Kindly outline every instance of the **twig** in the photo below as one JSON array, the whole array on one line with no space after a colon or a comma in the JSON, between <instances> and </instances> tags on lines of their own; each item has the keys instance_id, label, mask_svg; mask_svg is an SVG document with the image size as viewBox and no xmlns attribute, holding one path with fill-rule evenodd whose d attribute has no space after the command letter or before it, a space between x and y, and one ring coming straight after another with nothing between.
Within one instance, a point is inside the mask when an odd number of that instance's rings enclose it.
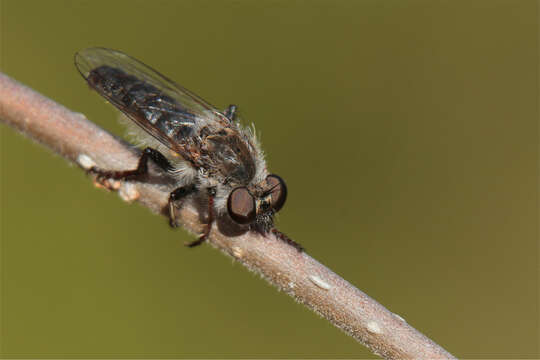
<instances>
[{"instance_id":1,"label":"twig","mask_svg":"<svg viewBox=\"0 0 540 360\"><path fill-rule=\"evenodd\" d=\"M279 289L305 305L366 346L374 353L388 359L454 359L452 355L406 323L402 318L391 312L308 255L300 252L271 235L264 237L253 232L245 232L241 234L231 234L226 227L214 225L209 240L210 244L234 258L250 270L259 274ZM93 162L103 169L123 169L135 167L138 157L137 151L124 142L116 138L87 120L84 116L71 111L0 73L0 120L55 151L64 157L84 168ZM119 189L127 201L135 199L155 212L165 214L167 199L170 190L163 184L133 183L126 184L118 183ZM191 204L186 204L179 211L181 222L186 229L194 233L199 233L203 227L197 209Z\"/></svg>"}]
</instances>

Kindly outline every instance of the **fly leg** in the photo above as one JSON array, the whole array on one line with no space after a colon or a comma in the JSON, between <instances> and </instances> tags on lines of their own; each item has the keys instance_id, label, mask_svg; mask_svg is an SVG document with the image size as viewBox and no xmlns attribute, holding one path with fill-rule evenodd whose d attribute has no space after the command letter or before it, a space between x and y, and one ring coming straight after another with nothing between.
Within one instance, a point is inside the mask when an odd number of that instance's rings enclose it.
<instances>
[{"instance_id":1,"label":"fly leg","mask_svg":"<svg viewBox=\"0 0 540 360\"><path fill-rule=\"evenodd\" d=\"M233 121L237 120L236 119L237 106L232 104L224 111L224 114L229 120Z\"/></svg>"},{"instance_id":2,"label":"fly leg","mask_svg":"<svg viewBox=\"0 0 540 360\"><path fill-rule=\"evenodd\" d=\"M106 179L110 179L132 181L148 173L148 160L150 159L160 168L165 171L172 171L174 168L163 154L153 148L147 147L143 151L138 163L137 168L133 170L119 171L108 171L93 167L87 171L97 175L97 181L103 184Z\"/></svg>"},{"instance_id":3,"label":"fly leg","mask_svg":"<svg viewBox=\"0 0 540 360\"><path fill-rule=\"evenodd\" d=\"M304 251L304 248L298 243L291 239L286 235L278 230L272 227L271 231L278 239L294 247L297 251L302 252Z\"/></svg>"},{"instance_id":4,"label":"fly leg","mask_svg":"<svg viewBox=\"0 0 540 360\"><path fill-rule=\"evenodd\" d=\"M169 225L174 228L179 226L176 220L177 217L176 212L176 202L182 199L191 194L197 190L195 184L190 184L192 185L187 185L176 189L169 194L168 204L169 212Z\"/></svg>"},{"instance_id":5,"label":"fly leg","mask_svg":"<svg viewBox=\"0 0 540 360\"><path fill-rule=\"evenodd\" d=\"M137 168L132 170L118 171L108 171L93 167L87 171L97 175L97 182L109 188L105 183L105 179L111 179L129 181L134 181L148 173L148 161L151 160L161 169L166 172L173 171L174 168L163 154L153 148L147 147L143 151L138 163ZM168 202L169 212L169 223L171 227L177 227L175 206L174 203L197 190L194 184L176 188L174 191L170 193Z\"/></svg>"},{"instance_id":6,"label":"fly leg","mask_svg":"<svg viewBox=\"0 0 540 360\"><path fill-rule=\"evenodd\" d=\"M204 231L202 235L200 235L198 239L193 241L186 244L186 246L190 247L194 247L199 245L206 240L210 233L214 219L214 199L216 192L215 188L212 187L207 189L208 193L208 217L206 226Z\"/></svg>"}]
</instances>

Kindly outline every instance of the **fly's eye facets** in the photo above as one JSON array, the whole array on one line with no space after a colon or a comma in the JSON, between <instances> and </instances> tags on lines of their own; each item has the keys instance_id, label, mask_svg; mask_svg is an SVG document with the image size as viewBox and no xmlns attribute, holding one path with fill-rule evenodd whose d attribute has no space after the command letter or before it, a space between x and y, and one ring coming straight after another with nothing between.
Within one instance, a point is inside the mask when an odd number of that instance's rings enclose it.
<instances>
[{"instance_id":1,"label":"fly's eye facets","mask_svg":"<svg viewBox=\"0 0 540 360\"><path fill-rule=\"evenodd\" d=\"M230 194L228 198L227 205L227 209L230 216L236 223L243 224L247 224L252 222L255 220L256 212L255 200L248 190L244 187L238 187L233 190Z\"/></svg>"},{"instance_id":2,"label":"fly's eye facets","mask_svg":"<svg viewBox=\"0 0 540 360\"><path fill-rule=\"evenodd\" d=\"M266 181L268 186L268 190L271 196L271 206L275 212L279 211L283 206L286 200L287 194L287 190L285 182L279 176L271 174L266 179Z\"/></svg>"}]
</instances>

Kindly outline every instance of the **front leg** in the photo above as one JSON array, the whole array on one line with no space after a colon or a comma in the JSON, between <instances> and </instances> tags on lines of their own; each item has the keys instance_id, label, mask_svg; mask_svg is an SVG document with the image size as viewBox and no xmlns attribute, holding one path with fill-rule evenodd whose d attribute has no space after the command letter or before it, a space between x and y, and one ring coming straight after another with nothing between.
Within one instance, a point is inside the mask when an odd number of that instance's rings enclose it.
<instances>
[{"instance_id":1,"label":"front leg","mask_svg":"<svg viewBox=\"0 0 540 360\"><path fill-rule=\"evenodd\" d=\"M236 120L237 106L232 104L224 111L224 114L229 120L234 121Z\"/></svg>"},{"instance_id":2,"label":"front leg","mask_svg":"<svg viewBox=\"0 0 540 360\"><path fill-rule=\"evenodd\" d=\"M295 248L298 252L304 252L304 248L298 243L291 239L286 235L275 228L272 228L271 231L278 239L290 245Z\"/></svg>"},{"instance_id":3,"label":"front leg","mask_svg":"<svg viewBox=\"0 0 540 360\"><path fill-rule=\"evenodd\" d=\"M194 247L199 245L206 240L210 233L214 219L214 198L216 194L216 189L213 187L207 189L208 193L208 221L206 225L205 230L202 235L200 235L198 239L193 241L186 244L186 246L190 247Z\"/></svg>"}]
</instances>

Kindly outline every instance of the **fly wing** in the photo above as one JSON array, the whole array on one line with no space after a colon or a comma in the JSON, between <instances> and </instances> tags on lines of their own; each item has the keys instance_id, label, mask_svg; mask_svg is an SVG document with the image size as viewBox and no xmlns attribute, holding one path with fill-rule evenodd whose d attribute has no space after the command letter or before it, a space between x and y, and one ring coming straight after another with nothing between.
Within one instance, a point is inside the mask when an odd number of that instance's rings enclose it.
<instances>
[{"instance_id":1,"label":"fly wing","mask_svg":"<svg viewBox=\"0 0 540 360\"><path fill-rule=\"evenodd\" d=\"M75 64L81 74L85 78L89 85L125 114L138 125L157 140L189 161L194 162L188 147L191 138L197 135L202 125L225 126L230 125L230 120L215 108L204 100L143 63L119 51L102 48L87 48L75 54Z\"/></svg>"}]
</instances>

